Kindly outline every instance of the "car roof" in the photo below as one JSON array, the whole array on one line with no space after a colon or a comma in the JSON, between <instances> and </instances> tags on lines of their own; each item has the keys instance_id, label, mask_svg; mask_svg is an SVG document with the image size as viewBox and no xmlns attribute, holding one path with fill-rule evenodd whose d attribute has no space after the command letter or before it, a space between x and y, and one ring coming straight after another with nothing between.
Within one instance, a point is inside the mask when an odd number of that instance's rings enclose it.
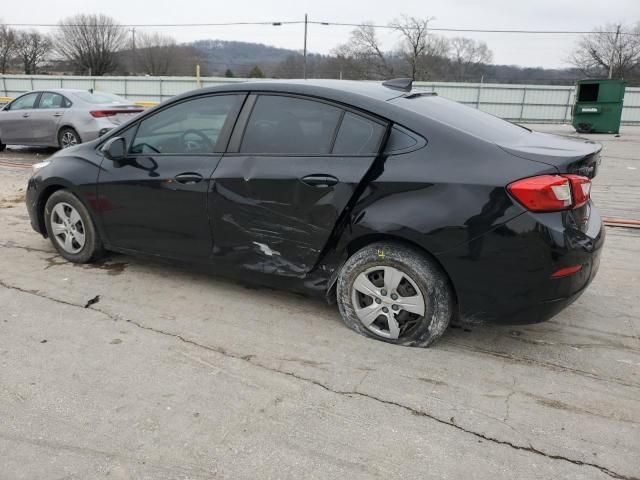
<instances>
[{"instance_id":1,"label":"car roof","mask_svg":"<svg viewBox=\"0 0 640 480\"><path fill-rule=\"evenodd\" d=\"M224 91L261 91L298 94L316 96L348 103L357 99L364 100L386 101L407 93L386 87L377 82L341 80L314 80L270 80L238 82L207 87L187 93L191 96L195 93L212 93Z\"/></svg>"},{"instance_id":2,"label":"car roof","mask_svg":"<svg viewBox=\"0 0 640 480\"><path fill-rule=\"evenodd\" d=\"M81 89L59 88L41 88L35 89L24 93L24 94L31 93L42 93L49 92L63 94L89 93L92 93L87 89ZM104 91L98 90L94 90L94 92L99 93ZM103 93L108 93L107 91Z\"/></svg>"}]
</instances>

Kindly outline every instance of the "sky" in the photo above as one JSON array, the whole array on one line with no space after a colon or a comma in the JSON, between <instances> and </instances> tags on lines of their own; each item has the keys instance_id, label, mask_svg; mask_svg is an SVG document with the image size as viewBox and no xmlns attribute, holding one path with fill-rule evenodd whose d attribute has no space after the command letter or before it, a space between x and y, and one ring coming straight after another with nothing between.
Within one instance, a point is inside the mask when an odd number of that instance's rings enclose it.
<instances>
[{"instance_id":1,"label":"sky","mask_svg":"<svg viewBox=\"0 0 640 480\"><path fill-rule=\"evenodd\" d=\"M280 21L303 20L306 12L310 21L357 23L368 21L383 25L404 14L421 18L435 17L430 26L444 28L554 30L589 31L600 24L613 23L633 24L640 21L640 0L510 0L448 0L440 1L416 0L224 0L70 0L55 2L51 0L19 0L20 9L1 9L0 20L6 23L55 23L64 15L76 13L104 13L125 24L200 23ZM494 55L494 63L535 67L560 68L569 66L566 61L580 36L555 34L535 35L496 34L488 33L476 34L464 33L462 35L486 42ZM157 28L138 27L138 31L157 30L172 36L179 42L203 39L215 39L257 42L301 51L303 42L303 25L283 25L278 27L270 26L171 27ZM310 25L308 35L308 51L318 53L329 53L339 44L348 40L351 27ZM393 49L399 42L398 34L381 28L379 37L385 50ZM40 31L51 31L41 26ZM447 33L449 37L459 35Z\"/></svg>"}]
</instances>

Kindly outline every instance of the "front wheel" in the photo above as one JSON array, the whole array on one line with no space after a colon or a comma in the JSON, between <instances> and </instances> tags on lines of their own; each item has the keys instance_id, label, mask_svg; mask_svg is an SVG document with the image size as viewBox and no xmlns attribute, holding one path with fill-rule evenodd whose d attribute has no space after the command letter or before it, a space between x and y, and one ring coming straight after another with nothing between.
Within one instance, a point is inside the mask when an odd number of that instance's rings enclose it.
<instances>
[{"instance_id":1,"label":"front wheel","mask_svg":"<svg viewBox=\"0 0 640 480\"><path fill-rule=\"evenodd\" d=\"M88 263L98 258L103 252L102 243L88 211L76 196L66 190L58 190L52 194L46 202L44 214L46 228L49 237L53 245L62 257L74 263Z\"/></svg>"},{"instance_id":2,"label":"front wheel","mask_svg":"<svg viewBox=\"0 0 640 480\"><path fill-rule=\"evenodd\" d=\"M360 334L391 343L408 346L427 347L440 338L448 326L453 313L453 294L447 277L436 262L417 249L399 243L383 242L368 245L350 257L341 270L337 285L337 300L345 324Z\"/></svg>"}]
</instances>

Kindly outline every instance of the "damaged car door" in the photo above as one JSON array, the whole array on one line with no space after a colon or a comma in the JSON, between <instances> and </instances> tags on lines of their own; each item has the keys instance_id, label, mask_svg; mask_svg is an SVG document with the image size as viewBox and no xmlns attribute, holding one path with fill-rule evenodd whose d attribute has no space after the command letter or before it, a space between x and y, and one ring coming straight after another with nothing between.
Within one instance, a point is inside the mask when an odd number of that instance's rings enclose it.
<instances>
[{"instance_id":1,"label":"damaged car door","mask_svg":"<svg viewBox=\"0 0 640 480\"><path fill-rule=\"evenodd\" d=\"M209 199L214 247L214 258L219 256L251 270L289 276L302 276L312 269L331 234L338 219L359 184L376 159L387 127L384 121L318 99L285 94L264 93L249 96L238 119L227 151L213 174Z\"/></svg>"},{"instance_id":2,"label":"damaged car door","mask_svg":"<svg viewBox=\"0 0 640 480\"><path fill-rule=\"evenodd\" d=\"M243 93L198 97L173 104L146 117L119 135L126 140L127 152L124 159L113 161L105 158L101 165L98 184L100 215L109 244L117 248L182 259L208 259L211 253L212 243L207 202L209 180L226 147L230 133L245 96Z\"/></svg>"}]
</instances>

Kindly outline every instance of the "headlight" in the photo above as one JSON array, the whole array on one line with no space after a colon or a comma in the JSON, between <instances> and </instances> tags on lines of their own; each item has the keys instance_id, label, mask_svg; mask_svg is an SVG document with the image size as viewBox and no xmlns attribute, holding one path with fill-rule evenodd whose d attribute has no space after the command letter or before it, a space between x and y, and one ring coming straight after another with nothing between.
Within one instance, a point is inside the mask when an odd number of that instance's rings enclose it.
<instances>
[{"instance_id":1,"label":"headlight","mask_svg":"<svg viewBox=\"0 0 640 480\"><path fill-rule=\"evenodd\" d=\"M43 168L47 166L52 162L50 161L44 161L42 162L36 163L32 165L32 171L34 174Z\"/></svg>"}]
</instances>

